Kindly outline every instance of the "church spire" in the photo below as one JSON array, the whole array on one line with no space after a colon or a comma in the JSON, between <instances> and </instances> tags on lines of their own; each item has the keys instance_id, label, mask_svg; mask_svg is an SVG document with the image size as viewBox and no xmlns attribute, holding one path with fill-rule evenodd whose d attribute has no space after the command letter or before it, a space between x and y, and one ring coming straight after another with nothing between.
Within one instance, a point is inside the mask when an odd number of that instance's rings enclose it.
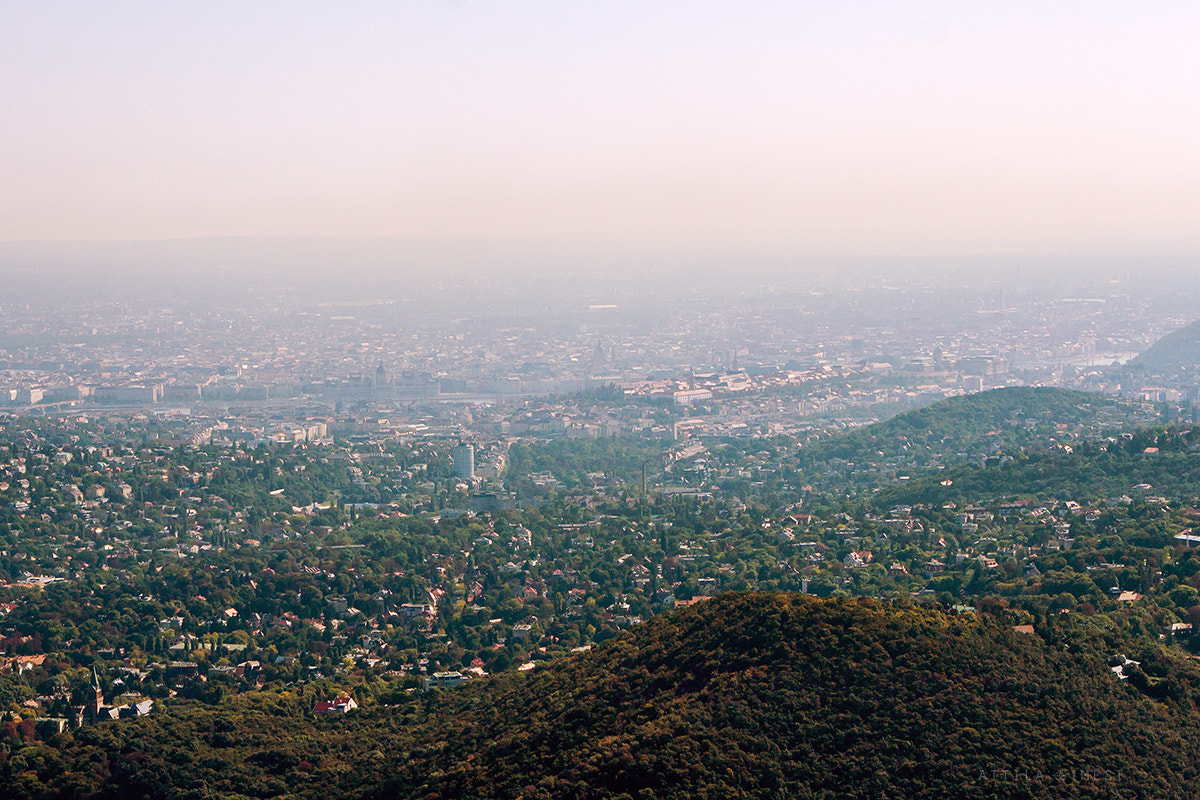
<instances>
[{"instance_id":1,"label":"church spire","mask_svg":"<svg viewBox=\"0 0 1200 800\"><path fill-rule=\"evenodd\" d=\"M98 718L100 710L103 705L103 694L94 665L92 669L93 676L92 687L93 691L93 695L89 710L91 718L94 720Z\"/></svg>"}]
</instances>

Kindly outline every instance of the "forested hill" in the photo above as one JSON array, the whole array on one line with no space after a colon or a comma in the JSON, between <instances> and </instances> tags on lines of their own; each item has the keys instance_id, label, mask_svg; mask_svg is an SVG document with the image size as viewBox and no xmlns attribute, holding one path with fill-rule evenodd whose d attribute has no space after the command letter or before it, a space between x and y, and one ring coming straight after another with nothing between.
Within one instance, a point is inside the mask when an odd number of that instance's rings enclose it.
<instances>
[{"instance_id":1,"label":"forested hill","mask_svg":"<svg viewBox=\"0 0 1200 800\"><path fill-rule=\"evenodd\" d=\"M953 615L904 603L754 593L727 594L649 621L623 637L530 674L510 673L457 690L398 698L398 708L365 708L344 717L315 719L282 698L220 709L175 701L144 720L90 727L2 765L7 797L97 797L626 798L801 798L1097 797L1190 798L1200 769L1200 725L1191 688L1200 678L1192 665L1181 662L1150 678L1133 667L1125 683L1109 670L1103 654L1060 639L1052 628L1029 636L990 616Z\"/></svg>"},{"instance_id":2,"label":"forested hill","mask_svg":"<svg viewBox=\"0 0 1200 800\"><path fill-rule=\"evenodd\" d=\"M1146 351L1134 359L1129 366L1157 373L1171 372L1182 369L1194 369L1200 367L1200 320L1165 336Z\"/></svg>"},{"instance_id":3,"label":"forested hill","mask_svg":"<svg viewBox=\"0 0 1200 800\"><path fill-rule=\"evenodd\" d=\"M939 507L948 503L965 504L991 503L1006 499L1025 498L1039 500L1068 499L1087 504L1115 498L1156 496L1193 503L1200 485L1200 428L1149 428L1115 438L1064 445L975 464L966 464L885 488L874 497L879 506L923 504Z\"/></svg>"},{"instance_id":4,"label":"forested hill","mask_svg":"<svg viewBox=\"0 0 1200 800\"><path fill-rule=\"evenodd\" d=\"M891 419L814 442L800 449L797 466L810 480L832 489L882 483L911 472L980 460L1002 452L1045 447L1057 440L1098 437L1104 432L1142 427L1159 421L1155 408L1106 395L1045 387L1011 387L946 399L930 406L905 413Z\"/></svg>"},{"instance_id":5,"label":"forested hill","mask_svg":"<svg viewBox=\"0 0 1200 800\"><path fill-rule=\"evenodd\" d=\"M1197 774L1199 719L1188 701L1174 706L1153 702L1119 681L1097 655L1076 655L998 622L864 600L819 600L795 595L726 595L650 623L622 641L524 681L509 679L458 701L419 756L380 773L393 773L367 797L715 797L945 798L963 796L1053 798L1092 796L1189 797Z\"/></svg>"}]
</instances>

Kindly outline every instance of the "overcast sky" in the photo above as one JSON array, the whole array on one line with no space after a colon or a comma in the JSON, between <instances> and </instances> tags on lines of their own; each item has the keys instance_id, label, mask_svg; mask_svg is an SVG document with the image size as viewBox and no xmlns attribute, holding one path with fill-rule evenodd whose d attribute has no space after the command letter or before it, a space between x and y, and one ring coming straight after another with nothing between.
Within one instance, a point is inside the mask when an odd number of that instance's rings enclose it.
<instances>
[{"instance_id":1,"label":"overcast sky","mask_svg":"<svg viewBox=\"0 0 1200 800\"><path fill-rule=\"evenodd\" d=\"M219 236L600 236L617 241L671 235L732 246L772 244L809 254L996 252L1200 247L1200 2L1032 2L661 2L298 2L0 2L0 241L150 239Z\"/></svg>"}]
</instances>

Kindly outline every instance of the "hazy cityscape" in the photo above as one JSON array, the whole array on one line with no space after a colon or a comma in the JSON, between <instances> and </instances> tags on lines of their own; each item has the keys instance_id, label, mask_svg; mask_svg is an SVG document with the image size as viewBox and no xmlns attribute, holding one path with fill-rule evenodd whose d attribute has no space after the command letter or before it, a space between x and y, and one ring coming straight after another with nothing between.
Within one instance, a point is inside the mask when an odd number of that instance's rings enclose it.
<instances>
[{"instance_id":1,"label":"hazy cityscape","mask_svg":"<svg viewBox=\"0 0 1200 800\"><path fill-rule=\"evenodd\" d=\"M17 800L447 800L1194 799L1200 780L1200 102L1200 7L1127 3L913 3L526 2L72 4L0 3L0 796Z\"/></svg>"},{"instance_id":2,"label":"hazy cityscape","mask_svg":"<svg viewBox=\"0 0 1200 800\"><path fill-rule=\"evenodd\" d=\"M52 415L142 410L201 432L242 419L349 421L380 417L397 426L473 416L479 421L459 433L476 439L526 432L520 420L551 415L569 436L642 435L647 421L621 398L663 402L682 418L702 404L705 431L747 435L789 432L854 420L878 420L937 399L1006 386L1050 386L1098 391L1149 401L1195 401L1197 387L1184 376L1122 371L1121 367L1166 334L1190 323L1200 285L1195 278L1153 282L1107 272L1047 272L1014 262L984 270L944 267L936 281L901 272L746 271L735 280L717 273L662 272L656 277L575 278L481 270L447 275L437 287L416 281L397 292L366 283L356 298L330 274L332 288L259 285L232 274L221 277L224 296L176 296L135 288L138 299L59 297L46 285L7 297L0 343L0 405L14 412ZM614 390L611 399L585 416L564 412L564 400L601 389ZM179 282L197 279L180 269Z\"/></svg>"}]
</instances>

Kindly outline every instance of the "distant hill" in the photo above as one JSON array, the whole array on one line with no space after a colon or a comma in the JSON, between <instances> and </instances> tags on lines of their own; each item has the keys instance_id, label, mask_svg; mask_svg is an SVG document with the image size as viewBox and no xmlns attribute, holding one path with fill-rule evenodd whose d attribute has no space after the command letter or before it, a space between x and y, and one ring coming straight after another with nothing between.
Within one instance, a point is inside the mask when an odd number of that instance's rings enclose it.
<instances>
[{"instance_id":1,"label":"distant hill","mask_svg":"<svg viewBox=\"0 0 1200 800\"><path fill-rule=\"evenodd\" d=\"M1193 429L1144 429L1129 437L1109 442L1103 440L991 459L985 464L964 464L882 489L873 499L882 507L923 503L938 507L951 502L958 504L992 503L1007 498L1065 499L1088 502L1124 496L1159 496L1193 502L1200 484L1200 430Z\"/></svg>"},{"instance_id":2,"label":"distant hill","mask_svg":"<svg viewBox=\"0 0 1200 800\"><path fill-rule=\"evenodd\" d=\"M888 482L902 474L978 461L1006 450L1046 446L1058 439L1095 437L1114 429L1126 430L1158 422L1157 412L1151 407L1102 394L1043 387L1013 387L950 398L897 416L889 420L835 435L800 449L797 465L808 479L827 488L875 485Z\"/></svg>"},{"instance_id":3,"label":"distant hill","mask_svg":"<svg viewBox=\"0 0 1200 800\"><path fill-rule=\"evenodd\" d=\"M398 708L369 710L323 719L273 709L270 699L235 710L175 702L141 720L93 727L0 766L9 797L106 797L612 798L815 798L1092 797L1191 798L1200 772L1200 721L1190 689L1200 678L1193 664L1146 662L1121 683L1100 654L1018 632L990 617L952 615L904 603L754 593L724 595L650 621L593 651L526 674L508 673L472 686L404 699Z\"/></svg>"},{"instance_id":4,"label":"distant hill","mask_svg":"<svg viewBox=\"0 0 1200 800\"><path fill-rule=\"evenodd\" d=\"M1171 373L1185 369L1194 369L1200 367L1200 321L1196 321L1165 336L1144 352L1131 361L1129 367L1139 367L1151 373Z\"/></svg>"}]
</instances>

